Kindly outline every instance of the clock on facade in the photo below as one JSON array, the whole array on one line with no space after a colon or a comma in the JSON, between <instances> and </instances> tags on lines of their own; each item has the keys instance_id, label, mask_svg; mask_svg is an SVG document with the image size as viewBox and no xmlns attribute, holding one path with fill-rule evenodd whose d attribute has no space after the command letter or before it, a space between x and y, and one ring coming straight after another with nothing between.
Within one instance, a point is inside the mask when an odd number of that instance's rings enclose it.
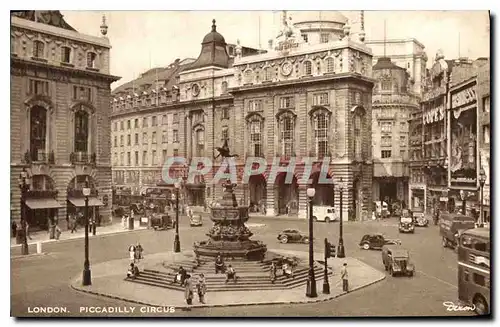
<instances>
[{"instance_id":1,"label":"clock on facade","mask_svg":"<svg viewBox=\"0 0 500 327\"><path fill-rule=\"evenodd\" d=\"M290 75L292 71L292 64L290 62L286 62L282 64L281 70L283 75L286 76Z\"/></svg>"},{"instance_id":2,"label":"clock on facade","mask_svg":"<svg viewBox=\"0 0 500 327\"><path fill-rule=\"evenodd\" d=\"M191 88L192 90L192 95L194 96L198 96L200 92L200 88L198 84L193 84Z\"/></svg>"}]
</instances>

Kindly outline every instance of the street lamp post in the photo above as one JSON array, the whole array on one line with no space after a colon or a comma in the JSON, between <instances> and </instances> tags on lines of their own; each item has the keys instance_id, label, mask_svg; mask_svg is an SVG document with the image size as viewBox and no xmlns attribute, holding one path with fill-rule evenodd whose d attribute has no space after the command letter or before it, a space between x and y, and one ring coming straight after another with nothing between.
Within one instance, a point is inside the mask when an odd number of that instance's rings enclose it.
<instances>
[{"instance_id":1,"label":"street lamp post","mask_svg":"<svg viewBox=\"0 0 500 327\"><path fill-rule=\"evenodd\" d=\"M29 190L30 186L29 182L27 182L28 176L27 172L24 167L20 175L19 180L19 185L21 192L21 209L20 216L21 214L22 244L21 250L22 255L29 255L29 249L27 240L28 234L27 236L26 211L25 206L26 206L25 202L26 194Z\"/></svg>"},{"instance_id":2,"label":"street lamp post","mask_svg":"<svg viewBox=\"0 0 500 327\"><path fill-rule=\"evenodd\" d=\"M85 259L84 264L83 277L82 282L83 286L87 286L91 285L91 274L89 258L89 212L88 208L89 196L91 191L89 187L89 183L87 180L85 183L85 187L83 187L82 192L85 197Z\"/></svg>"},{"instance_id":3,"label":"street lamp post","mask_svg":"<svg viewBox=\"0 0 500 327\"><path fill-rule=\"evenodd\" d=\"M340 210L339 217L340 221L339 226L339 240L338 244L337 257L340 258L344 258L345 256L345 250L343 240L343 195L344 187L342 178L341 177L339 184L339 191L340 201L339 206Z\"/></svg>"},{"instance_id":4,"label":"street lamp post","mask_svg":"<svg viewBox=\"0 0 500 327\"><path fill-rule=\"evenodd\" d=\"M175 183L176 199L176 224L175 229L174 248L174 252L179 253L177 252L181 252L180 242L179 233L179 193L180 185L177 181L177 183Z\"/></svg>"},{"instance_id":5,"label":"street lamp post","mask_svg":"<svg viewBox=\"0 0 500 327\"><path fill-rule=\"evenodd\" d=\"M314 264L313 231L313 200L315 193L315 188L308 188L306 192L309 201L309 272L308 276L306 292L306 296L312 298L317 297L316 283L315 276L314 268Z\"/></svg>"},{"instance_id":6,"label":"street lamp post","mask_svg":"<svg viewBox=\"0 0 500 327\"><path fill-rule=\"evenodd\" d=\"M465 215L466 215L466 195L464 190L460 190L460 197L462 201L462 214Z\"/></svg>"},{"instance_id":7,"label":"street lamp post","mask_svg":"<svg viewBox=\"0 0 500 327\"><path fill-rule=\"evenodd\" d=\"M483 193L484 187L486 180L486 175L484 169L481 167L479 175L480 189L480 211L478 227L484 227L484 219L483 204L484 200Z\"/></svg>"}]
</instances>

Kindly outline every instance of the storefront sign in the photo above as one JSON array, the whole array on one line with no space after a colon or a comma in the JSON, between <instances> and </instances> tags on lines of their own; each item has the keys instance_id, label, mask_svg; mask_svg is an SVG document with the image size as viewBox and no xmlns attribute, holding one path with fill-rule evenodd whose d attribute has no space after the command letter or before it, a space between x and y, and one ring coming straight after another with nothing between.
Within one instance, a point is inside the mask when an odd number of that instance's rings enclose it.
<instances>
[{"instance_id":1,"label":"storefront sign","mask_svg":"<svg viewBox=\"0 0 500 327\"><path fill-rule=\"evenodd\" d=\"M443 120L445 117L445 110L444 105L441 105L436 108L432 109L428 111L423 114L423 123L424 125L429 124Z\"/></svg>"},{"instance_id":2,"label":"storefront sign","mask_svg":"<svg viewBox=\"0 0 500 327\"><path fill-rule=\"evenodd\" d=\"M452 109L461 107L476 102L476 94L475 85L472 86L467 88L456 93L451 95L451 97Z\"/></svg>"}]
</instances>

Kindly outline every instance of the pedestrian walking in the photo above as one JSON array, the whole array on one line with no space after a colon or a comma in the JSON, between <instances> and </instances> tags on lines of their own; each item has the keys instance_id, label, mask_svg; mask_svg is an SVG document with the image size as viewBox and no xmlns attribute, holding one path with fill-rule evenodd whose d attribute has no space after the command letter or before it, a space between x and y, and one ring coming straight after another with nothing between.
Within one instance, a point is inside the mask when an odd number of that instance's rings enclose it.
<instances>
[{"instance_id":1,"label":"pedestrian walking","mask_svg":"<svg viewBox=\"0 0 500 327\"><path fill-rule=\"evenodd\" d=\"M199 277L197 285L197 291L199 299L199 302L203 304L205 303L205 297L204 299L206 292L206 284L204 274L200 274Z\"/></svg>"},{"instance_id":2,"label":"pedestrian walking","mask_svg":"<svg viewBox=\"0 0 500 327\"><path fill-rule=\"evenodd\" d=\"M341 269L341 278L343 287L343 291L345 292L349 292L348 287L348 278L347 263L344 263L342 268Z\"/></svg>"},{"instance_id":3,"label":"pedestrian walking","mask_svg":"<svg viewBox=\"0 0 500 327\"><path fill-rule=\"evenodd\" d=\"M127 219L126 215L123 215L122 217L121 224L122 222L122 227L123 229L127 229Z\"/></svg>"},{"instance_id":4,"label":"pedestrian walking","mask_svg":"<svg viewBox=\"0 0 500 327\"><path fill-rule=\"evenodd\" d=\"M71 233L77 232L77 222L76 215L72 215L71 218Z\"/></svg>"},{"instance_id":5,"label":"pedestrian walking","mask_svg":"<svg viewBox=\"0 0 500 327\"><path fill-rule=\"evenodd\" d=\"M136 251L135 253L135 247L132 243L132 245L130 245L128 249L129 253L129 257L132 262L134 263L136 262L135 255Z\"/></svg>"},{"instance_id":6,"label":"pedestrian walking","mask_svg":"<svg viewBox=\"0 0 500 327\"><path fill-rule=\"evenodd\" d=\"M17 223L13 220L11 224L12 237L14 237L15 239L17 232Z\"/></svg>"},{"instance_id":7,"label":"pedestrian walking","mask_svg":"<svg viewBox=\"0 0 500 327\"><path fill-rule=\"evenodd\" d=\"M143 259L143 254L142 256L143 250L143 249L142 245L138 242L137 243L135 246L135 258L139 263L140 259Z\"/></svg>"},{"instance_id":8,"label":"pedestrian walking","mask_svg":"<svg viewBox=\"0 0 500 327\"><path fill-rule=\"evenodd\" d=\"M54 232L56 240L60 240L59 239L62 232L59 226L58 225L58 219L56 219L55 222L55 227Z\"/></svg>"},{"instance_id":9,"label":"pedestrian walking","mask_svg":"<svg viewBox=\"0 0 500 327\"><path fill-rule=\"evenodd\" d=\"M30 227L27 221L25 221L25 234L28 239L29 237L29 240L33 240L32 239L29 233L29 227Z\"/></svg>"},{"instance_id":10,"label":"pedestrian walking","mask_svg":"<svg viewBox=\"0 0 500 327\"><path fill-rule=\"evenodd\" d=\"M187 273L186 278L184 283L185 285L185 299L187 304L190 305L192 304L193 296L194 298L193 289L193 283L191 279L191 275Z\"/></svg>"},{"instance_id":11,"label":"pedestrian walking","mask_svg":"<svg viewBox=\"0 0 500 327\"><path fill-rule=\"evenodd\" d=\"M276 272L277 270L276 265L273 261L271 264L270 271L270 278L272 283L274 284L274 283L276 279Z\"/></svg>"}]
</instances>

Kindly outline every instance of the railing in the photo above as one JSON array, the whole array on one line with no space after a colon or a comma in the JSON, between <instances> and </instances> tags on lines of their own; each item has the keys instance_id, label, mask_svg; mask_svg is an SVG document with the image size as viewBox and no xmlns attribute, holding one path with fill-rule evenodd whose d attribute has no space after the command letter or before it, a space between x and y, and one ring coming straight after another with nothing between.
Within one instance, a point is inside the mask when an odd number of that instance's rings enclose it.
<instances>
[{"instance_id":1,"label":"railing","mask_svg":"<svg viewBox=\"0 0 500 327\"><path fill-rule=\"evenodd\" d=\"M72 152L70 155L70 161L72 164L83 163L85 164L90 163L95 164L96 162L96 154L94 153L90 154L85 152Z\"/></svg>"},{"instance_id":2,"label":"railing","mask_svg":"<svg viewBox=\"0 0 500 327\"><path fill-rule=\"evenodd\" d=\"M47 152L34 149L35 150L27 150L24 155L24 159L25 163L29 164L32 163L45 163L54 164L55 162L55 155L53 151Z\"/></svg>"},{"instance_id":3,"label":"railing","mask_svg":"<svg viewBox=\"0 0 500 327\"><path fill-rule=\"evenodd\" d=\"M56 198L58 194L58 191L56 190L30 190L26 192L26 198Z\"/></svg>"}]
</instances>

